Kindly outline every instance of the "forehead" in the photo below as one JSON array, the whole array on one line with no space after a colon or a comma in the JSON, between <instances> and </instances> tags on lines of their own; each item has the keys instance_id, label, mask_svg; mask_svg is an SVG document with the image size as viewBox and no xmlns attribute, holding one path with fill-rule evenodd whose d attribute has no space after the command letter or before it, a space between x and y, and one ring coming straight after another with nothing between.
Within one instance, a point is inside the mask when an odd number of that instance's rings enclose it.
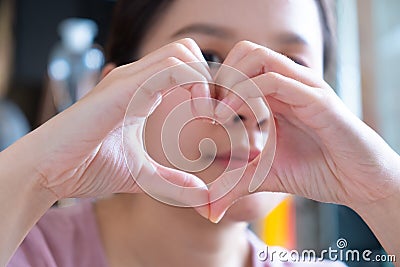
<instances>
[{"instance_id":1,"label":"forehead","mask_svg":"<svg viewBox=\"0 0 400 267\"><path fill-rule=\"evenodd\" d=\"M248 1L242 0L175 0L163 19L163 28L173 32L183 26L198 23L206 23L225 28L230 29L233 34L232 38L239 40L245 39L265 45L267 40L274 36L283 32L291 32L299 34L309 43L321 42L322 36L318 9L315 0L252 0Z\"/></svg>"}]
</instances>

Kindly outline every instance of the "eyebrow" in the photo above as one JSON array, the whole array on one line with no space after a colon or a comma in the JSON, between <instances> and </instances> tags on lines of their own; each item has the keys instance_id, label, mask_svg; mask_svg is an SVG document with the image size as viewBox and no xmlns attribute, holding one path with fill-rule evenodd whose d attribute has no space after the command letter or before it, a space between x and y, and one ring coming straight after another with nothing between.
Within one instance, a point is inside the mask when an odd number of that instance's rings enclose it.
<instances>
[{"instance_id":1,"label":"eyebrow","mask_svg":"<svg viewBox=\"0 0 400 267\"><path fill-rule=\"evenodd\" d=\"M226 28L220 27L215 25L203 24L200 23L196 24L192 24L182 28L173 34L172 37L174 37L190 33L197 33L209 35L222 38L229 38L233 36L234 35L232 31Z\"/></svg>"},{"instance_id":2,"label":"eyebrow","mask_svg":"<svg viewBox=\"0 0 400 267\"><path fill-rule=\"evenodd\" d=\"M171 37L174 37L191 33L197 33L202 34L209 35L221 38L231 38L235 35L230 29L214 25L201 23L195 23L197 24L192 24L184 27L175 32ZM284 32L286 33L281 33L277 35L277 42L288 45L298 45L309 46L310 44L308 40L299 34L294 32Z\"/></svg>"},{"instance_id":3,"label":"eyebrow","mask_svg":"<svg viewBox=\"0 0 400 267\"><path fill-rule=\"evenodd\" d=\"M302 45L309 46L310 44L308 40L302 36L296 33L290 32L286 33L283 33L278 35L277 37L277 41L280 43L290 45Z\"/></svg>"}]
</instances>

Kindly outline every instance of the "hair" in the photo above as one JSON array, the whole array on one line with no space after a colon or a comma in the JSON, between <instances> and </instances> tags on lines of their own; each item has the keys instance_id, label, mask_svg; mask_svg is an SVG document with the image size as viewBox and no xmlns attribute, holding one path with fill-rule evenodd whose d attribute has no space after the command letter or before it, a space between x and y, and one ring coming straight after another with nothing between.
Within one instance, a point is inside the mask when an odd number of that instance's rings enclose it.
<instances>
[{"instance_id":1,"label":"hair","mask_svg":"<svg viewBox=\"0 0 400 267\"><path fill-rule=\"evenodd\" d=\"M326 72L330 70L336 62L335 63L336 50L337 36L337 32L336 0L316 0L316 3L319 10L320 17L323 34L323 51L324 69Z\"/></svg>"},{"instance_id":2,"label":"hair","mask_svg":"<svg viewBox=\"0 0 400 267\"><path fill-rule=\"evenodd\" d=\"M172 0L118 0L115 8L109 37L106 48L106 58L107 62L111 62L119 66L128 63L138 57L137 52L146 33L157 21L157 16L168 9L174 1ZM333 62L334 56L336 53L336 20L335 5L334 0L316 0L320 15L321 25L323 32L324 54L324 69L327 70Z\"/></svg>"},{"instance_id":3,"label":"hair","mask_svg":"<svg viewBox=\"0 0 400 267\"><path fill-rule=\"evenodd\" d=\"M9 0L0 0L0 59L0 99L5 95L6 95L9 84L10 77L11 75L12 65L13 45L12 47L13 39L12 31L13 17L13 1Z\"/></svg>"},{"instance_id":4,"label":"hair","mask_svg":"<svg viewBox=\"0 0 400 267\"><path fill-rule=\"evenodd\" d=\"M137 53L143 39L148 30L157 22L157 18L161 11L165 11L173 2L173 0L118 0L115 7L109 36L106 48L106 61L111 62L119 66L128 63L138 57Z\"/></svg>"}]
</instances>

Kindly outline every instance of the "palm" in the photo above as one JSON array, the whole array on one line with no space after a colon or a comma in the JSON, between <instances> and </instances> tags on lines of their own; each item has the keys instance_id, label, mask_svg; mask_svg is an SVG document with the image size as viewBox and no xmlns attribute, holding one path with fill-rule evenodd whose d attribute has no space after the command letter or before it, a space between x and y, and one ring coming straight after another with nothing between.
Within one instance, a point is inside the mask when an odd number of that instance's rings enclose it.
<instances>
[{"instance_id":1,"label":"palm","mask_svg":"<svg viewBox=\"0 0 400 267\"><path fill-rule=\"evenodd\" d=\"M121 130L117 130L107 136L100 144L97 149L86 157L89 161L85 159L79 167L81 175L74 177L75 180L85 181L85 183L80 185L76 189L72 191L74 196L103 195L118 192L136 192L140 190L136 185L128 169L122 147ZM74 180L73 184L78 185ZM139 164L135 165L139 168Z\"/></svg>"},{"instance_id":2,"label":"palm","mask_svg":"<svg viewBox=\"0 0 400 267\"><path fill-rule=\"evenodd\" d=\"M338 198L337 193L343 190L328 166L329 159L325 159L331 155L325 155L322 148L317 144L318 140L314 140L304 132L283 118L277 118L276 123L278 128L277 137L277 148L273 164L269 176L266 180L265 185L266 188L271 187L272 190L276 190L304 196L310 198L321 201L333 201ZM330 188L335 189L330 192Z\"/></svg>"},{"instance_id":3,"label":"palm","mask_svg":"<svg viewBox=\"0 0 400 267\"><path fill-rule=\"evenodd\" d=\"M172 186L171 184L193 187L200 187L199 194L202 200L207 198L203 182L195 177L182 172L164 168L146 158L143 147L142 130L147 116L159 102L161 95L171 88L195 81L205 82L211 78L201 53L196 44L192 40L184 39L165 46L134 63L119 67L110 72L92 91L74 105L48 122L37 131L38 145L47 144L46 149L34 149L42 153L38 156L41 163L37 168L46 184L44 186L56 193L58 197L97 196L118 192L140 192L139 186L145 190L149 190L156 195L180 203L187 203L189 198L180 191L181 187ZM209 97L206 86L200 86L193 93L197 97ZM186 88L192 94L193 85ZM185 62L199 62L190 66ZM159 172L163 172L162 180Z\"/></svg>"},{"instance_id":4,"label":"palm","mask_svg":"<svg viewBox=\"0 0 400 267\"><path fill-rule=\"evenodd\" d=\"M122 147L122 128L118 128L110 133L105 135L99 128L94 125L90 125L77 131L73 129L64 123L60 124L63 121L56 117L44 125L41 130L47 131L47 128L53 128L57 130L55 137L62 141L53 142L49 140L45 155L38 168L41 174L45 176L48 184L46 186L56 193L59 198L68 197L83 197L109 194L115 192L133 192L138 191L127 167ZM78 123L76 118L74 121ZM135 165L139 168L139 164Z\"/></svg>"},{"instance_id":5,"label":"palm","mask_svg":"<svg viewBox=\"0 0 400 267\"><path fill-rule=\"evenodd\" d=\"M346 204L354 203L363 204L367 201L373 201L388 196L390 192L385 185L385 181L378 181L379 176L376 172L378 163L374 154L369 147L364 147L357 143L358 135L351 144L353 132L351 128L340 132L335 129L322 127L318 130L312 129L300 122L290 109L280 108L278 103L277 107L283 112L276 118L277 130L277 150L270 174L265 183L265 187L296 194L319 201ZM319 121L317 117L313 117L313 121Z\"/></svg>"}]
</instances>

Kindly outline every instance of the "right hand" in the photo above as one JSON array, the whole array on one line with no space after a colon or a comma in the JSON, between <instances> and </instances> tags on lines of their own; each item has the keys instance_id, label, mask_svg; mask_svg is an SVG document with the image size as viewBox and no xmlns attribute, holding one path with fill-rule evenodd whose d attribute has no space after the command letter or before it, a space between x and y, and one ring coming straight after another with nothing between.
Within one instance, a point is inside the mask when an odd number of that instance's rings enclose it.
<instances>
[{"instance_id":1,"label":"right hand","mask_svg":"<svg viewBox=\"0 0 400 267\"><path fill-rule=\"evenodd\" d=\"M143 180L146 184L158 183L156 170L168 181L174 184L189 187L201 187L198 194L207 203L208 193L203 181L189 174L163 167L147 159L144 154L141 130L148 114L163 92L180 84L193 81L202 81L206 82L211 79L207 65L196 43L189 39L184 39L165 46L136 62L114 69L85 97L31 133L20 142L26 151L25 156L29 157L38 174L41 185L55 194L58 199L69 197L88 197L99 196L119 192L138 192L142 191L134 180ZM157 184L151 188L157 191L152 193L175 200L179 203L185 203L190 205L190 196L176 186L171 192L171 187ZM123 119L133 94L137 94L135 105L129 114L134 116L127 119L131 141L132 149L128 150L129 155L126 160L123 153L122 130ZM210 97L208 85L185 86L191 93L193 97ZM150 77L169 68L158 77L153 87L140 88ZM186 64L190 62L202 62L195 64Z\"/></svg>"},{"instance_id":2,"label":"right hand","mask_svg":"<svg viewBox=\"0 0 400 267\"><path fill-rule=\"evenodd\" d=\"M223 63L238 71L234 72L219 71L216 82L233 90L222 97L222 102L227 103L235 112L247 100L265 96L273 113L276 126L276 151L270 171L267 176L254 174L256 169L267 169L269 165L257 160L249 164L242 180L227 194L210 205L210 220L218 221L229 206L238 199L248 195L256 190L262 192L269 191L288 193L323 202L345 205L357 211L369 210L378 203L397 198L400 182L398 176L399 157L380 136L350 112L328 84L322 79L321 74L298 64L286 57L265 47L245 41L238 43L230 52ZM229 177L222 177L215 192L231 187ZM223 108L221 114L218 109L224 106L217 106L215 110L216 116L224 120L229 113L229 109ZM268 159L269 151L263 150L261 158ZM211 200L215 193L210 189ZM245 75L235 75L241 72Z\"/></svg>"}]
</instances>

